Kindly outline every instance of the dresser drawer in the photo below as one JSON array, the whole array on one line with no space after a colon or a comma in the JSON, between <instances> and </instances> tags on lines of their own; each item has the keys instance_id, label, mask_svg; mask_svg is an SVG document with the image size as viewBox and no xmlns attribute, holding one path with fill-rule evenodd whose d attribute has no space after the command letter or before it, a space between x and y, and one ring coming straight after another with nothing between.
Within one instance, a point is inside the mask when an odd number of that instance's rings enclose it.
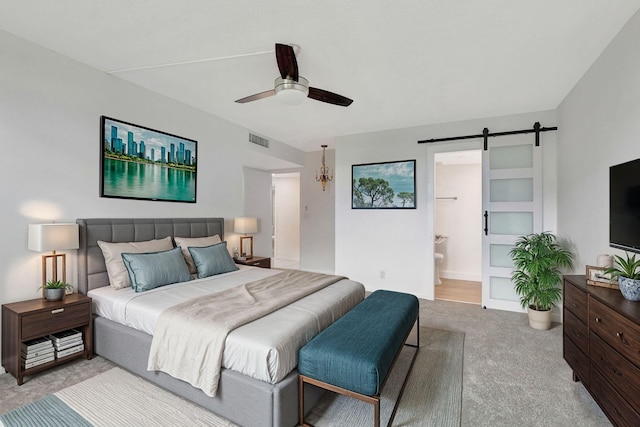
<instances>
[{"instance_id":1,"label":"dresser drawer","mask_svg":"<svg viewBox=\"0 0 640 427\"><path fill-rule=\"evenodd\" d=\"M637 360L640 353L640 326L629 320L592 297L589 297L589 329L594 332L602 339L622 355L633 360Z\"/></svg>"},{"instance_id":2,"label":"dresser drawer","mask_svg":"<svg viewBox=\"0 0 640 427\"><path fill-rule=\"evenodd\" d=\"M600 374L598 370L592 369L591 374L590 391L600 405L603 410L609 417L616 426L622 426L635 427L640 426L640 416L616 391Z\"/></svg>"},{"instance_id":3,"label":"dresser drawer","mask_svg":"<svg viewBox=\"0 0 640 427\"><path fill-rule=\"evenodd\" d=\"M590 337L590 359L593 367L597 368L599 373L612 384L615 384L617 390L628 402L636 411L640 412L640 401L638 398L640 395L640 369L619 354L602 340L592 333Z\"/></svg>"},{"instance_id":4,"label":"dresser drawer","mask_svg":"<svg viewBox=\"0 0 640 427\"><path fill-rule=\"evenodd\" d=\"M43 310L27 314L22 317L22 339L26 341L30 339L45 336L49 334L77 327L88 324L91 315L90 311L91 307L90 303L85 302L78 304L65 306L55 309Z\"/></svg>"},{"instance_id":5,"label":"dresser drawer","mask_svg":"<svg viewBox=\"0 0 640 427\"><path fill-rule=\"evenodd\" d=\"M563 354L564 358L574 372L580 379L587 388L589 384L589 359L586 354L581 351L572 341L565 336L563 343Z\"/></svg>"},{"instance_id":6,"label":"dresser drawer","mask_svg":"<svg viewBox=\"0 0 640 427\"><path fill-rule=\"evenodd\" d=\"M564 317L563 321L564 335L572 340L577 345L580 350L586 354L588 350L588 328L586 324L581 321L569 310L564 310Z\"/></svg>"},{"instance_id":7,"label":"dresser drawer","mask_svg":"<svg viewBox=\"0 0 640 427\"><path fill-rule=\"evenodd\" d=\"M563 294L564 308L569 310L580 320L587 325L588 307L588 298L587 293L577 287L565 279L564 284L564 292Z\"/></svg>"}]
</instances>

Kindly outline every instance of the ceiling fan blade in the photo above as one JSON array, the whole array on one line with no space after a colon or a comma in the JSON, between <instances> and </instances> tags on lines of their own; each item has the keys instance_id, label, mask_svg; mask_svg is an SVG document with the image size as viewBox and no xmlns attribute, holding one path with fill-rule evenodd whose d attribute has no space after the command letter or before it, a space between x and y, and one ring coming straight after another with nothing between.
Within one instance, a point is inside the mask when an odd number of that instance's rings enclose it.
<instances>
[{"instance_id":1,"label":"ceiling fan blade","mask_svg":"<svg viewBox=\"0 0 640 427\"><path fill-rule=\"evenodd\" d=\"M297 81L299 76L297 61L295 56L295 52L292 46L276 43L275 48L278 67L282 78Z\"/></svg>"},{"instance_id":2,"label":"ceiling fan blade","mask_svg":"<svg viewBox=\"0 0 640 427\"><path fill-rule=\"evenodd\" d=\"M309 87L308 97L319 101L337 105L347 107L354 101L341 95L324 90L311 87Z\"/></svg>"},{"instance_id":3,"label":"ceiling fan blade","mask_svg":"<svg viewBox=\"0 0 640 427\"><path fill-rule=\"evenodd\" d=\"M242 98L235 101L237 103L245 103L269 97L275 95L275 91L276 90L272 89L267 91L262 92Z\"/></svg>"}]
</instances>

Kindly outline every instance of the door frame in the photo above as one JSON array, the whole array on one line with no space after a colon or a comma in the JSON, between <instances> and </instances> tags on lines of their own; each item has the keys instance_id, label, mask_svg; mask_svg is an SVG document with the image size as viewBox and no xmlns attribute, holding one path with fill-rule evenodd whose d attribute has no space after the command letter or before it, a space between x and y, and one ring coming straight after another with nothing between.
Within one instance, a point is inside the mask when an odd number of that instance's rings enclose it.
<instances>
[{"instance_id":1,"label":"door frame","mask_svg":"<svg viewBox=\"0 0 640 427\"><path fill-rule=\"evenodd\" d=\"M426 228L429 232L428 238L431 243L427 245L426 258L432 262L426 262L426 267L427 277L434 278L435 270L434 257L435 250L434 246L435 236L435 153L462 151L483 149L483 138L473 139L460 142L448 142L428 144L426 154L427 162L426 197L431 202L427 204L426 215ZM432 279L425 289L425 295L426 299L435 300L435 284ZM478 212L479 216L482 213Z\"/></svg>"}]
</instances>

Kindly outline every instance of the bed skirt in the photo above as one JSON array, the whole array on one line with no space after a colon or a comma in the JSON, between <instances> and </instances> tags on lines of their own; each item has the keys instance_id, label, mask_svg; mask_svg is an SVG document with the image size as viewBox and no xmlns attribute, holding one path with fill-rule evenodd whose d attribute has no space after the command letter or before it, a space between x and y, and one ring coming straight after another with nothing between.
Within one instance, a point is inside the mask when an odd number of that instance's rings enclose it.
<instances>
[{"instance_id":1,"label":"bed skirt","mask_svg":"<svg viewBox=\"0 0 640 427\"><path fill-rule=\"evenodd\" d=\"M246 427L294 427L298 422L298 374L296 369L277 384L270 384L227 369L222 368L218 392L215 398L209 397L200 390L183 381L174 378L163 372L146 370L152 336L96 315L94 319L94 349L95 353L140 376L239 425ZM305 391L305 408L312 409L325 392L315 387L306 386Z\"/></svg>"}]
</instances>

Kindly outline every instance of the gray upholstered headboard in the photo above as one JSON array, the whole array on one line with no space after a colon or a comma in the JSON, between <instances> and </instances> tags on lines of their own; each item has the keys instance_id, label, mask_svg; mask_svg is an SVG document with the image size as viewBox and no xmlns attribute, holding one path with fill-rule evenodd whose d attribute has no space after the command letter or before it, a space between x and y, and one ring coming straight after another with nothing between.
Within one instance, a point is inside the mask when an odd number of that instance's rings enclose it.
<instances>
[{"instance_id":1,"label":"gray upholstered headboard","mask_svg":"<svg viewBox=\"0 0 640 427\"><path fill-rule=\"evenodd\" d=\"M78 253L78 292L85 294L92 289L109 285L104 258L97 242L98 240L112 242L126 242L143 241L164 238L168 236L187 237L204 237L218 234L224 241L224 218L154 218L148 219L130 218L110 219L77 219L80 231L80 247Z\"/></svg>"}]
</instances>

